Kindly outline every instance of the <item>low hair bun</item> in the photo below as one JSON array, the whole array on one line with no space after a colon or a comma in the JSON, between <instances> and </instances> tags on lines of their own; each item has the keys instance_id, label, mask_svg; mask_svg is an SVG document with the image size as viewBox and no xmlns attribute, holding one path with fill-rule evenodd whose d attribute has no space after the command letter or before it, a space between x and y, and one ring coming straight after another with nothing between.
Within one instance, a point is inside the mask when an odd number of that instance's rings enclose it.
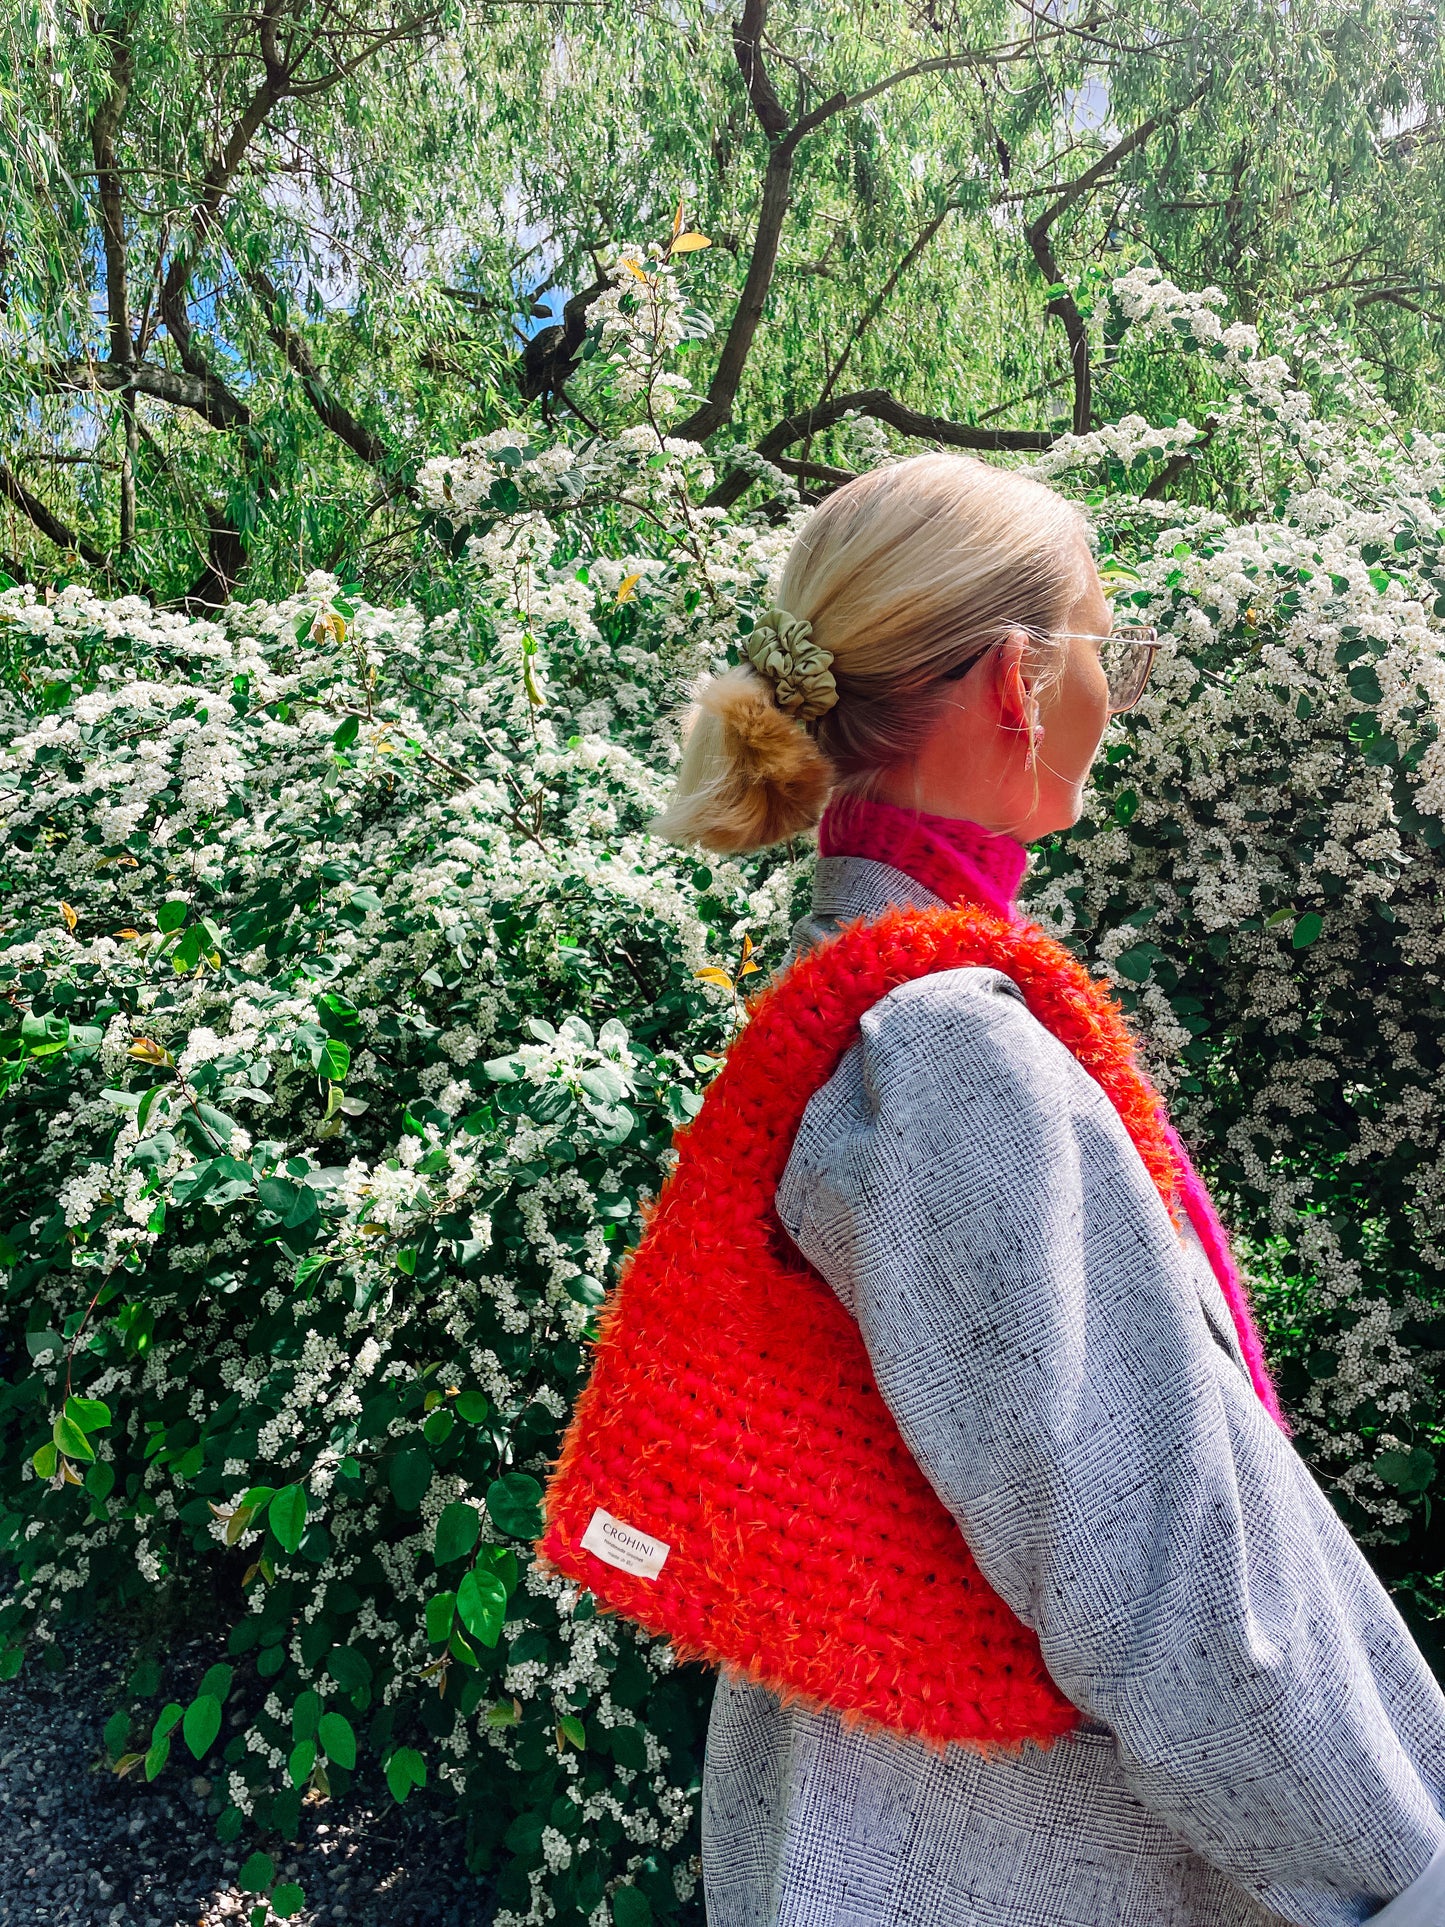
<instances>
[{"instance_id":1,"label":"low hair bun","mask_svg":"<svg viewBox=\"0 0 1445 1927\"><path fill-rule=\"evenodd\" d=\"M778 707L771 684L752 667L740 666L699 682L687 721L684 751L672 799L650 826L654 834L679 843L695 843L719 854L762 848L785 840L817 823L833 783L833 771L806 728Z\"/></svg>"},{"instance_id":2,"label":"low hair bun","mask_svg":"<svg viewBox=\"0 0 1445 1927\"><path fill-rule=\"evenodd\" d=\"M772 601L739 640L748 661L696 690L689 734L670 799L652 828L664 838L734 853L783 841L816 823L829 794L876 795L889 773L907 771L958 694L954 677L1016 630L1033 639L1032 669L1039 677L1056 674L1064 659L1056 634L1092 575L1087 522L1079 507L1031 476L952 451L933 451L864 470L815 507L793 541Z\"/></svg>"}]
</instances>

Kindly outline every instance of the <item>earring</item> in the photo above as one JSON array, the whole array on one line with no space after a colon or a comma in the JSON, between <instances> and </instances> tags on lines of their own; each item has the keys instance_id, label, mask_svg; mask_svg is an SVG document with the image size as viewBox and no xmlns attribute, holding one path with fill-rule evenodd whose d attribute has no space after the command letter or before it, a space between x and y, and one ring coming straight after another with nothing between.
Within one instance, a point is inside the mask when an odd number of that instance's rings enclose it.
<instances>
[{"instance_id":1,"label":"earring","mask_svg":"<svg viewBox=\"0 0 1445 1927\"><path fill-rule=\"evenodd\" d=\"M1034 769L1036 757L1037 747L1043 737L1044 731L1042 725L1036 722L1030 727L1029 741L1024 763L1024 769L1030 772Z\"/></svg>"}]
</instances>

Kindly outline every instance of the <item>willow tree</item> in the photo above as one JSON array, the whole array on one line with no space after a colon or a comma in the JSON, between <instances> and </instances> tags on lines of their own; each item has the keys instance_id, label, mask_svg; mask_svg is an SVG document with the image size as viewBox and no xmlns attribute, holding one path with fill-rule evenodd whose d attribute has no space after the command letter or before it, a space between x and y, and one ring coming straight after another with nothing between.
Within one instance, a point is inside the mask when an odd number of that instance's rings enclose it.
<instances>
[{"instance_id":1,"label":"willow tree","mask_svg":"<svg viewBox=\"0 0 1445 1927\"><path fill-rule=\"evenodd\" d=\"M720 502L780 469L814 493L845 479L856 429L967 448L1033 450L1136 409L1184 412L1178 368L1123 341L1089 345L1092 292L1133 256L1149 257L1185 284L1219 283L1247 318L1314 303L1346 331L1391 400L1428 423L1441 367L1440 17L1405 0L1351 7L1311 0L1286 12L1261 0L963 0L751 0L496 6L476 0L265 0L252 12L134 0L68 12L53 3L9 30L17 90L7 104L5 467L13 571L74 568L197 603L222 599L243 575L264 587L318 561L395 589L427 555L414 488L415 460L541 404L589 432L568 397L606 247L669 233L678 208L711 245L690 263L698 302L721 322L689 369L702 400L683 428L720 458Z\"/></svg>"}]
</instances>

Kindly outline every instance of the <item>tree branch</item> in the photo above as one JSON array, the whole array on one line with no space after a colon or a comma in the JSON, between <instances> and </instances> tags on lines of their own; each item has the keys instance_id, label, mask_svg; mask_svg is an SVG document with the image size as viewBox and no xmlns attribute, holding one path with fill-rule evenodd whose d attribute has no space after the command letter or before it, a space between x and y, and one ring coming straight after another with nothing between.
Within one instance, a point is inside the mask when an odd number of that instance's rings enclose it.
<instances>
[{"instance_id":1,"label":"tree branch","mask_svg":"<svg viewBox=\"0 0 1445 1927\"><path fill-rule=\"evenodd\" d=\"M286 98L312 98L336 86L384 49L419 35L438 19L438 10L429 7L388 28L372 32L359 50L308 81L298 77L320 34L299 48L282 48L279 29L290 3L293 12L300 12L294 0L262 0L255 20L263 77L254 88L202 182L201 193L191 212L191 242L173 255L161 286L160 309L187 370L198 377L209 371L192 344L183 299L204 246L218 224L222 202L255 137L278 104Z\"/></svg>"},{"instance_id":2,"label":"tree branch","mask_svg":"<svg viewBox=\"0 0 1445 1927\"><path fill-rule=\"evenodd\" d=\"M759 123L770 140L780 139L788 132L789 123L762 60L761 41L766 24L770 0L744 0L743 11L733 31L734 53L749 99Z\"/></svg>"},{"instance_id":3,"label":"tree branch","mask_svg":"<svg viewBox=\"0 0 1445 1927\"><path fill-rule=\"evenodd\" d=\"M1418 292L1412 287L1410 292L1394 287L1376 287L1351 296L1357 308L1383 302L1397 307L1438 324L1442 318L1440 311L1426 307L1414 295Z\"/></svg>"},{"instance_id":4,"label":"tree branch","mask_svg":"<svg viewBox=\"0 0 1445 1927\"><path fill-rule=\"evenodd\" d=\"M856 478L857 472L822 463L779 456L773 458L773 464L784 473L799 479L822 482L831 487L842 486Z\"/></svg>"},{"instance_id":5,"label":"tree branch","mask_svg":"<svg viewBox=\"0 0 1445 1927\"><path fill-rule=\"evenodd\" d=\"M204 569L175 604L187 615L202 615L228 602L249 557L246 540L222 509L209 509L208 513L207 558Z\"/></svg>"},{"instance_id":6,"label":"tree branch","mask_svg":"<svg viewBox=\"0 0 1445 1927\"><path fill-rule=\"evenodd\" d=\"M1036 266L1050 287L1059 285L1063 278L1050 238L1054 224L1135 152L1142 148L1157 130L1202 96L1209 83L1207 79L1186 102L1167 113L1148 117L1059 193L1024 230ZM1092 425L1092 374L1086 325L1071 293L1065 292L1050 298L1045 313L1062 321L1068 342L1074 389L1072 429L1075 434L1088 434Z\"/></svg>"},{"instance_id":7,"label":"tree branch","mask_svg":"<svg viewBox=\"0 0 1445 1927\"><path fill-rule=\"evenodd\" d=\"M857 344L879 315L905 273L923 253L959 203L949 201L925 226L913 244L896 264L873 301L869 303L834 362L824 383L821 400L827 400Z\"/></svg>"},{"instance_id":8,"label":"tree branch","mask_svg":"<svg viewBox=\"0 0 1445 1927\"><path fill-rule=\"evenodd\" d=\"M1210 415L1205 418L1196 441L1169 459L1143 492L1143 500L1163 500L1175 482L1192 467L1212 442L1219 426L1218 417Z\"/></svg>"},{"instance_id":9,"label":"tree branch","mask_svg":"<svg viewBox=\"0 0 1445 1927\"><path fill-rule=\"evenodd\" d=\"M774 463L787 447L819 433L853 411L886 423L905 435L962 449L983 452L1043 452L1058 439L1052 432L985 428L918 412L884 389L845 392L780 422L756 445L757 454ZM754 478L744 469L733 469L706 497L707 506L728 507L739 499Z\"/></svg>"},{"instance_id":10,"label":"tree branch","mask_svg":"<svg viewBox=\"0 0 1445 1927\"><path fill-rule=\"evenodd\" d=\"M102 245L105 263L110 361L128 371L135 358L129 306L123 192L114 143L133 84L134 69L128 21L123 13L100 31L110 53L109 87L92 120L90 132L100 205ZM136 515L135 460L137 442L134 392L126 385L120 391L125 434L119 493L119 549L123 556L134 546Z\"/></svg>"},{"instance_id":11,"label":"tree branch","mask_svg":"<svg viewBox=\"0 0 1445 1927\"><path fill-rule=\"evenodd\" d=\"M203 181L200 195L191 213L191 243L173 253L162 283L160 301L162 315L189 372L197 373L190 360L190 325L184 311L184 297L202 249L217 221L222 199L251 142L272 111L287 92L290 74L276 42L277 24L284 0L263 0L256 19L264 76L253 90Z\"/></svg>"},{"instance_id":12,"label":"tree branch","mask_svg":"<svg viewBox=\"0 0 1445 1927\"><path fill-rule=\"evenodd\" d=\"M268 335L297 377L318 419L368 466L384 470L390 463L390 452L379 438L327 388L306 341L286 324L284 298L264 270L241 267L242 278L264 308Z\"/></svg>"},{"instance_id":13,"label":"tree branch","mask_svg":"<svg viewBox=\"0 0 1445 1927\"><path fill-rule=\"evenodd\" d=\"M103 569L106 565L106 556L83 537L70 529L41 501L24 486L4 462L0 462L0 493L22 512L47 539L62 550L80 556L92 569Z\"/></svg>"},{"instance_id":14,"label":"tree branch","mask_svg":"<svg viewBox=\"0 0 1445 1927\"><path fill-rule=\"evenodd\" d=\"M746 0L732 36L737 63L752 109L770 143L759 211L747 275L705 399L675 432L686 440L703 441L730 418L775 272L781 234L789 208L792 167L801 142L829 120L919 75L1006 63L1020 54L1016 47L935 57L909 66L854 94L836 93L789 125L761 58L770 0Z\"/></svg>"},{"instance_id":15,"label":"tree branch","mask_svg":"<svg viewBox=\"0 0 1445 1927\"><path fill-rule=\"evenodd\" d=\"M127 287L127 263L122 186L114 143L133 83L133 61L128 38L128 23L122 13L115 24L98 30L109 49L110 67L108 89L91 122L90 139L97 180L101 219L101 236L105 264L110 360L127 366L134 358Z\"/></svg>"},{"instance_id":16,"label":"tree branch","mask_svg":"<svg viewBox=\"0 0 1445 1927\"><path fill-rule=\"evenodd\" d=\"M127 390L150 396L171 406L189 408L216 429L233 429L248 425L251 419L249 408L207 369L198 376L144 363L129 368L87 359L32 369L31 378L37 387L47 392L86 392Z\"/></svg>"}]
</instances>

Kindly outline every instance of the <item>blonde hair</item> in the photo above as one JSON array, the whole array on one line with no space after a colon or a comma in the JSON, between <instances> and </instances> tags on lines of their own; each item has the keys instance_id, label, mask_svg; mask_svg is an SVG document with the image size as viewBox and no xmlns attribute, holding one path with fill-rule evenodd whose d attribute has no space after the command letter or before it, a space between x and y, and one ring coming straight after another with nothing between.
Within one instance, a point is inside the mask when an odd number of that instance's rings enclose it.
<instances>
[{"instance_id":1,"label":"blonde hair","mask_svg":"<svg viewBox=\"0 0 1445 1927\"><path fill-rule=\"evenodd\" d=\"M1084 587L1083 512L1040 482L967 456L934 451L869 471L830 495L807 520L788 555L776 602L812 628L812 640L831 653L838 700L822 716L802 724L777 706L772 684L748 663L701 681L686 721L684 750L672 794L651 829L662 837L727 853L776 844L816 823L832 789L864 794L886 772L909 764L949 700L949 673L961 671L1012 630L1021 629L1047 654L1047 639Z\"/></svg>"}]
</instances>

